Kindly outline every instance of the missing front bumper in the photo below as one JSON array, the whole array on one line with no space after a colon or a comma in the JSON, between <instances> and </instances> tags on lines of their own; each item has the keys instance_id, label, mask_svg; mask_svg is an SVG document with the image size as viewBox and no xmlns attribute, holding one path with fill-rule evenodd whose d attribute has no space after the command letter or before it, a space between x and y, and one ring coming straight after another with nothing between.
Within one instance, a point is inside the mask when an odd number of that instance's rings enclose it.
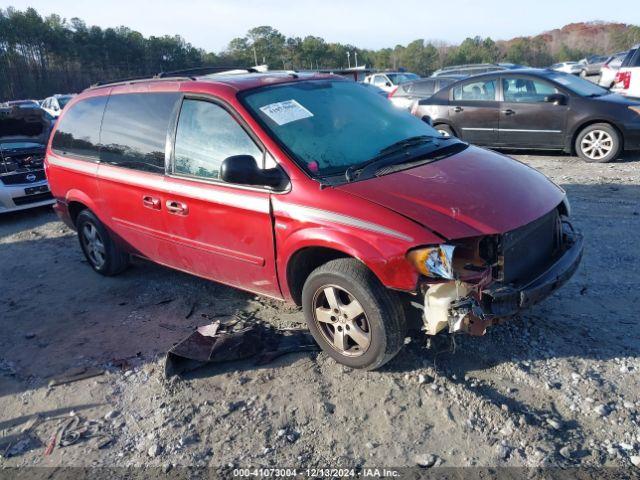
<instances>
[{"instance_id":1,"label":"missing front bumper","mask_svg":"<svg viewBox=\"0 0 640 480\"><path fill-rule=\"evenodd\" d=\"M523 285L508 285L494 283L482 289L475 285L457 281L444 283L431 286L425 294L424 319L426 334L434 335L448 326L449 332L464 332L474 335L483 335L489 326L496 324L541 301L563 285L573 276L581 261L583 252L583 240L581 235L573 233L563 254L546 270L531 281Z\"/></svg>"}]
</instances>

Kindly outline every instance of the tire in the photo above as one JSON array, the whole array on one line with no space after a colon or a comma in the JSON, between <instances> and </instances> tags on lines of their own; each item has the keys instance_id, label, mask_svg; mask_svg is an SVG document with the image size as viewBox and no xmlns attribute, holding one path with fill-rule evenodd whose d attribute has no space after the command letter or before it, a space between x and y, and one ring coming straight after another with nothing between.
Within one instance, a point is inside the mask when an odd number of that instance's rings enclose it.
<instances>
[{"instance_id":1,"label":"tire","mask_svg":"<svg viewBox=\"0 0 640 480\"><path fill-rule=\"evenodd\" d=\"M129 265L129 255L120 249L113 240L107 229L93 213L89 210L85 209L77 216L76 225L79 242L82 250L88 262L95 271L106 276L111 276L116 275L124 271Z\"/></svg>"},{"instance_id":2,"label":"tire","mask_svg":"<svg viewBox=\"0 0 640 480\"><path fill-rule=\"evenodd\" d=\"M598 123L587 126L576 136L575 149L578 156L587 162L604 163L616 159L622 150L622 140L620 135L616 129L609 124L605 123Z\"/></svg>"},{"instance_id":3,"label":"tire","mask_svg":"<svg viewBox=\"0 0 640 480\"><path fill-rule=\"evenodd\" d=\"M338 362L352 368L371 370L377 369L393 358L403 345L407 329L404 311L397 295L383 286L371 271L358 260L342 258L330 261L314 270L305 281L302 294L302 301L305 318L309 329L322 350Z\"/></svg>"},{"instance_id":4,"label":"tire","mask_svg":"<svg viewBox=\"0 0 640 480\"><path fill-rule=\"evenodd\" d=\"M444 124L440 124L433 127L443 136L448 137L454 137L456 136L453 131L448 125Z\"/></svg>"}]
</instances>

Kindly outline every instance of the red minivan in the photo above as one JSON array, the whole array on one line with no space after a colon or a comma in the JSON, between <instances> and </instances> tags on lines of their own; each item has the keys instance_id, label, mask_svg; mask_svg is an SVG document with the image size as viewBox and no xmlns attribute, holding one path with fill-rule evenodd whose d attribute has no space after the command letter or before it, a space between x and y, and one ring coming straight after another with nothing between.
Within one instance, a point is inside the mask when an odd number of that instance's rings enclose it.
<instances>
[{"instance_id":1,"label":"red minivan","mask_svg":"<svg viewBox=\"0 0 640 480\"><path fill-rule=\"evenodd\" d=\"M571 277L582 259L582 239L569 222L570 207L564 191L537 171L510 158L437 133L433 128L358 84L336 76L285 72L257 73L235 71L195 76L172 75L93 86L72 100L57 123L47 149L46 172L60 217L77 231L81 247L94 271L112 276L126 269L131 254L217 282L302 305L309 329L325 352L344 365L369 369L380 367L400 350L406 333L405 313L419 306L427 335L444 330L482 335L488 326L513 315L551 293Z\"/></svg>"}]
</instances>

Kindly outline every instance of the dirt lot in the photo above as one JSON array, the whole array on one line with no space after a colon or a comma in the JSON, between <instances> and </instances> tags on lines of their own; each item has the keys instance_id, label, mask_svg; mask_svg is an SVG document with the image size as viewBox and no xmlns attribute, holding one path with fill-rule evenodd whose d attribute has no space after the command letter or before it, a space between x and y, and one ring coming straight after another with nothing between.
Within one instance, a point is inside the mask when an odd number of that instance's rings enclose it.
<instances>
[{"instance_id":1,"label":"dirt lot","mask_svg":"<svg viewBox=\"0 0 640 480\"><path fill-rule=\"evenodd\" d=\"M564 289L511 323L496 327L480 338L457 336L454 352L447 334L428 342L418 333L395 360L377 372L352 371L336 364L323 353L293 353L261 368L248 361L201 369L171 383L162 377L165 351L211 317L224 320L254 316L282 327L300 325L304 320L298 309L140 261L121 276L102 279L85 263L73 232L60 224L49 208L0 217L0 439L0 466L158 466L166 470L179 466L303 466L330 467L432 464L447 466L616 466L638 473L632 462L640 462L640 325L637 318L640 301L640 155L608 165L590 165L568 156L516 155L521 160L541 170L569 191L575 224L586 237L585 259L576 276ZM49 387L51 378L80 367L99 367L105 374L69 384ZM64 436L69 445L44 453L57 428L78 416L75 435Z\"/></svg>"}]
</instances>

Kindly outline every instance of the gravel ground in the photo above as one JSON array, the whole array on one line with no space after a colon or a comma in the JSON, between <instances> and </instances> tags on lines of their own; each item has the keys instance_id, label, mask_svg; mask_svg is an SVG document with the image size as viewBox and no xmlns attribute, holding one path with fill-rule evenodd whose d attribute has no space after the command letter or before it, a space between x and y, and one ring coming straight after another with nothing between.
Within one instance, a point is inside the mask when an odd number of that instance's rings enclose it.
<instances>
[{"instance_id":1,"label":"gravel ground","mask_svg":"<svg viewBox=\"0 0 640 480\"><path fill-rule=\"evenodd\" d=\"M638 322L640 247L640 156L628 156L625 161L600 166L565 156L519 154L515 157L544 172L569 192L575 224L586 238L584 262L570 283L555 295L511 322L491 329L483 338L441 335L429 341L417 332L396 359L377 372L354 371L336 364L323 353L295 353L258 368L250 361L207 367L170 382L163 379L164 352L208 319L258 318L281 327L301 326L303 318L299 309L140 261L121 276L106 279L93 273L82 256L73 232L62 225L48 208L0 217L0 276L3 294L0 303L0 466L157 466L166 471L179 466L272 466L325 467L441 465L445 467L476 466L606 466L622 468L632 476L640 472L640 380L640 327ZM98 367L104 374L64 385L49 386L50 379L77 369ZM49 455L45 450L53 435L67 423L70 431Z\"/></svg>"}]
</instances>

